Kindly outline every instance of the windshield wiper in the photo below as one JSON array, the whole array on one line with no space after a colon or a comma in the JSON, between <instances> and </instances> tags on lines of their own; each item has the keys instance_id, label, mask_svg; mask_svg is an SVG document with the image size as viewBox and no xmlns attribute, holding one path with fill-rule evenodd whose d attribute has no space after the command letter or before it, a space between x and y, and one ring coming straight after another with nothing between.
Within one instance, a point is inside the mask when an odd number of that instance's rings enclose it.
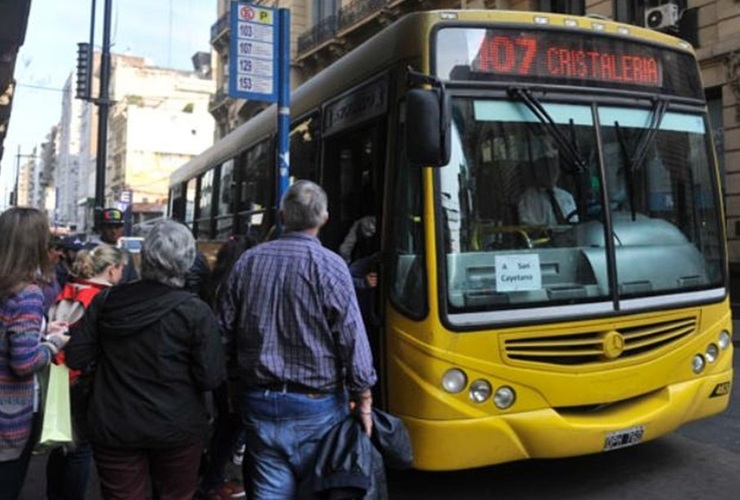
<instances>
[{"instance_id":1,"label":"windshield wiper","mask_svg":"<svg viewBox=\"0 0 740 500\"><path fill-rule=\"evenodd\" d=\"M629 158L629 164L625 169L625 181L632 220L634 221L636 217L636 213L634 199L634 188L633 175L634 171L633 166L633 157L630 157L627 147L626 139L618 122L615 122L614 126L622 154L622 158L626 160Z\"/></svg>"},{"instance_id":2,"label":"windshield wiper","mask_svg":"<svg viewBox=\"0 0 740 500\"><path fill-rule=\"evenodd\" d=\"M509 87L508 91L510 95L521 100L540 121L544 126L547 131L554 139L559 149L564 155L568 161L575 165L575 173L582 173L588 170L587 164L577 148L577 145L562 133L555 122L552 117L537 98L533 96L529 89L520 87Z\"/></svg>"},{"instance_id":3,"label":"windshield wiper","mask_svg":"<svg viewBox=\"0 0 740 500\"><path fill-rule=\"evenodd\" d=\"M665 99L658 99L655 103L651 110L650 122L646 128L642 129L633 154L629 155L627 148L627 143L618 121L614 123L616 133L622 152L622 157L628 160L628 167L625 172L625 180L627 189L632 220L635 220L636 214L634 199L634 172L641 168L644 163L647 156L650 144L653 142L668 108L669 102Z\"/></svg>"},{"instance_id":4,"label":"windshield wiper","mask_svg":"<svg viewBox=\"0 0 740 500\"><path fill-rule=\"evenodd\" d=\"M658 99L651 110L650 122L646 128L642 129L641 133L638 139L634 153L629 160L629 166L632 171L636 170L642 167L648 153L650 144L654 141L655 137L669 106L669 101L665 99ZM619 131L619 124L615 121L615 126ZM620 135L620 142L624 139Z\"/></svg>"}]
</instances>

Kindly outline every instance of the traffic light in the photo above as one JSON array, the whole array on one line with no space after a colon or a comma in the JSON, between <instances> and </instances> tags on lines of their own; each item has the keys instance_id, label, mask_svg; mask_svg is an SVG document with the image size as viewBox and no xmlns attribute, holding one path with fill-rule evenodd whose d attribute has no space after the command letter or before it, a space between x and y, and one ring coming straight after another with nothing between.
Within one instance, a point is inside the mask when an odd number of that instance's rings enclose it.
<instances>
[{"instance_id":1,"label":"traffic light","mask_svg":"<svg viewBox=\"0 0 740 500\"><path fill-rule=\"evenodd\" d=\"M91 96L91 77L92 55L91 45L88 43L78 43L76 82L76 91L75 96L77 99L90 100Z\"/></svg>"}]
</instances>

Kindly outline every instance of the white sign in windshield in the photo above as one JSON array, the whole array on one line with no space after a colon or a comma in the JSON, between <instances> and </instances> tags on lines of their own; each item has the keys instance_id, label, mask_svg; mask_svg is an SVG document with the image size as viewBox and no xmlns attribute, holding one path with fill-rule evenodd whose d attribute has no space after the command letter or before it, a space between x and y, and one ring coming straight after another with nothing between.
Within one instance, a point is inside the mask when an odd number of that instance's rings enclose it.
<instances>
[{"instance_id":1,"label":"white sign in windshield","mask_svg":"<svg viewBox=\"0 0 740 500\"><path fill-rule=\"evenodd\" d=\"M527 254L505 255L495 255L496 285L497 292L525 291L541 289L542 285L541 272L539 258L539 254Z\"/></svg>"}]
</instances>

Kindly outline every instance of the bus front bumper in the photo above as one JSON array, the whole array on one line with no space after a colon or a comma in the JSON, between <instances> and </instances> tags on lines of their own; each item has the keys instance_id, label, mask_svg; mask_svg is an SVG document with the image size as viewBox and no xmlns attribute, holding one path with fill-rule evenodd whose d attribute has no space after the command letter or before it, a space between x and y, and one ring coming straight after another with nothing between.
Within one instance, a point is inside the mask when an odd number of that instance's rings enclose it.
<instances>
[{"instance_id":1,"label":"bus front bumper","mask_svg":"<svg viewBox=\"0 0 740 500\"><path fill-rule=\"evenodd\" d=\"M721 373L686 382L675 384L649 394L596 411L589 412L549 409L464 420L431 421L401 415L410 433L414 452L414 467L423 470L452 470L472 468L531 458L552 458L582 455L601 452L647 441L666 435L688 422L720 413L728 406L733 372L729 370Z\"/></svg>"}]
</instances>

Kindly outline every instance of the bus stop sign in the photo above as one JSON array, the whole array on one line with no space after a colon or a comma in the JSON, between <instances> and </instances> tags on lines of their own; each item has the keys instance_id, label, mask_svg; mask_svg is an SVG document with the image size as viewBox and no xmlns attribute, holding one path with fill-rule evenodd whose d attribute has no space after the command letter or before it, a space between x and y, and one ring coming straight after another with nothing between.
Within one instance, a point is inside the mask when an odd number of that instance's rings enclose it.
<instances>
[{"instance_id":1,"label":"bus stop sign","mask_svg":"<svg viewBox=\"0 0 740 500\"><path fill-rule=\"evenodd\" d=\"M234 98L275 102L278 96L278 89L279 23L279 18L276 14L277 9L254 5L243 2L233 2L231 9L231 22L229 84L229 95Z\"/></svg>"}]
</instances>

